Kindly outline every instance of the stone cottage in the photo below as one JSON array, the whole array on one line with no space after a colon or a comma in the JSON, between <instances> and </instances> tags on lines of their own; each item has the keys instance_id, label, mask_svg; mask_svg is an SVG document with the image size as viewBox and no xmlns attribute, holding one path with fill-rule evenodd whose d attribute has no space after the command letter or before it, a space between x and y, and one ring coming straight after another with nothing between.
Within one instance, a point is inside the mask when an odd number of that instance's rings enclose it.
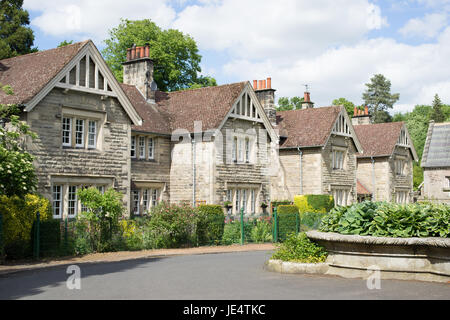
<instances>
[{"instance_id":1,"label":"stone cottage","mask_svg":"<svg viewBox=\"0 0 450 320\"><path fill-rule=\"evenodd\" d=\"M362 148L354 130L350 119L344 107L340 106L314 108L310 98L310 94L306 91L303 105L301 110L282 111L276 113L276 122L280 137L279 154L277 168L277 175L272 184L273 196L277 199L293 199L294 195L311 194L326 194L333 195L336 205L348 205L356 201L357 197L356 170L357 164L356 155L362 152Z\"/></svg>"},{"instance_id":2,"label":"stone cottage","mask_svg":"<svg viewBox=\"0 0 450 320\"><path fill-rule=\"evenodd\" d=\"M429 127L421 164L424 170L424 179L423 192L422 196L424 200L430 200L438 202L449 203L450 205L450 123L436 123L431 120Z\"/></svg>"},{"instance_id":3,"label":"stone cottage","mask_svg":"<svg viewBox=\"0 0 450 320\"><path fill-rule=\"evenodd\" d=\"M374 201L390 201L400 203L409 203L413 201L413 161L418 161L418 157L406 126L403 122L371 124L367 106L364 111L358 111L355 107L354 116L352 119L355 131L362 146L363 152L357 155L357 171L358 197L359 201L367 199Z\"/></svg>"}]
</instances>

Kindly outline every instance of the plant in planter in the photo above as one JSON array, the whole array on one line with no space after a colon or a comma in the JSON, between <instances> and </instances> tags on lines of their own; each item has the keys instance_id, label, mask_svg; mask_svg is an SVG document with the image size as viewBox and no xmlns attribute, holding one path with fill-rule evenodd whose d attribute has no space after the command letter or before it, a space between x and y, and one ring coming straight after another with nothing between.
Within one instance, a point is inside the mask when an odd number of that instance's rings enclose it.
<instances>
[{"instance_id":1,"label":"plant in planter","mask_svg":"<svg viewBox=\"0 0 450 320\"><path fill-rule=\"evenodd\" d=\"M232 207L232 203L229 201L225 201L223 207L224 205L224 208L228 209Z\"/></svg>"}]
</instances>

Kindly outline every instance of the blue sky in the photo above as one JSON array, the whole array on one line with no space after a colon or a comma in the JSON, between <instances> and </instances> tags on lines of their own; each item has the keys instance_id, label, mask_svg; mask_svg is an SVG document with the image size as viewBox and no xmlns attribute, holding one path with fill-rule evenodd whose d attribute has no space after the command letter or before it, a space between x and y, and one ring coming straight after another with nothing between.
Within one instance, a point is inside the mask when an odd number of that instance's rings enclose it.
<instances>
[{"instance_id":1,"label":"blue sky","mask_svg":"<svg viewBox=\"0 0 450 320\"><path fill-rule=\"evenodd\" d=\"M417 104L430 104L436 92L445 103L450 103L450 64L448 57L450 53L450 0L405 0L401 1L337 0L282 0L278 1L250 0L136 0L129 2L118 0L67 0L63 1L45 0L24 0L24 6L31 15L31 26L35 33L35 45L42 50L55 47L63 40L83 40L91 38L101 50L108 31L119 23L120 18L137 19L150 18L163 28L175 28L192 35L197 42L202 56L203 73L215 77L220 84L271 77L278 96L302 96L305 82L310 85L312 98L317 106L330 105L334 98L344 97L357 104L362 104L361 96L367 82L375 73L383 73L392 83L392 91L400 94L401 98L393 112L410 110Z\"/></svg>"}]
</instances>

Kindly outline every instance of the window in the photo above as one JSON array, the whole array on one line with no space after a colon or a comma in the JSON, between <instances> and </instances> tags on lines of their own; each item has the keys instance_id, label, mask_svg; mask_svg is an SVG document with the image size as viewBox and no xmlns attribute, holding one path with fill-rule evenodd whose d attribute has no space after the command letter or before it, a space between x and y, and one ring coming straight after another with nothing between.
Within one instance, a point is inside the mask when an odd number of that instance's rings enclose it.
<instances>
[{"instance_id":1,"label":"window","mask_svg":"<svg viewBox=\"0 0 450 320\"><path fill-rule=\"evenodd\" d=\"M241 205L240 207L241 201L241 195L240 190L236 190L236 202L235 207L237 215L238 214L240 213Z\"/></svg>"},{"instance_id":2,"label":"window","mask_svg":"<svg viewBox=\"0 0 450 320\"><path fill-rule=\"evenodd\" d=\"M333 169L335 170L339 170L344 168L344 151L340 150L333 150L332 153L332 161Z\"/></svg>"},{"instance_id":3,"label":"window","mask_svg":"<svg viewBox=\"0 0 450 320\"><path fill-rule=\"evenodd\" d=\"M88 148L93 148L95 149L97 145L97 122L95 121L90 120L88 126Z\"/></svg>"},{"instance_id":4,"label":"window","mask_svg":"<svg viewBox=\"0 0 450 320\"><path fill-rule=\"evenodd\" d=\"M53 200L53 214L54 218L60 218L62 214L62 186L60 185L54 185L53 188L53 196L52 194Z\"/></svg>"},{"instance_id":5,"label":"window","mask_svg":"<svg viewBox=\"0 0 450 320\"><path fill-rule=\"evenodd\" d=\"M242 190L242 206L244 209L244 213L246 213L248 209L247 207L248 199L247 197L248 193L246 189Z\"/></svg>"},{"instance_id":6,"label":"window","mask_svg":"<svg viewBox=\"0 0 450 320\"><path fill-rule=\"evenodd\" d=\"M158 191L157 189L153 189L152 194L152 207L153 207L157 206L158 202Z\"/></svg>"},{"instance_id":7,"label":"window","mask_svg":"<svg viewBox=\"0 0 450 320\"><path fill-rule=\"evenodd\" d=\"M72 119L70 118L63 118L62 135L62 140L63 146L68 146L70 147L72 145L71 140L71 131Z\"/></svg>"},{"instance_id":8,"label":"window","mask_svg":"<svg viewBox=\"0 0 450 320\"><path fill-rule=\"evenodd\" d=\"M236 136L235 138L234 136L233 141L232 158L233 162L237 162L237 148L238 140Z\"/></svg>"},{"instance_id":9,"label":"window","mask_svg":"<svg viewBox=\"0 0 450 320\"><path fill-rule=\"evenodd\" d=\"M249 138L246 138L245 141L245 160L248 164L250 161L250 143Z\"/></svg>"},{"instance_id":10,"label":"window","mask_svg":"<svg viewBox=\"0 0 450 320\"><path fill-rule=\"evenodd\" d=\"M154 139L152 138L148 138L148 159L153 160L154 158Z\"/></svg>"},{"instance_id":11,"label":"window","mask_svg":"<svg viewBox=\"0 0 450 320\"><path fill-rule=\"evenodd\" d=\"M251 213L253 214L257 213L255 211L256 207L256 203L255 190L252 189L250 192L251 192Z\"/></svg>"},{"instance_id":12,"label":"window","mask_svg":"<svg viewBox=\"0 0 450 320\"><path fill-rule=\"evenodd\" d=\"M396 159L395 162L395 171L396 175L402 176L404 175L405 161L404 159Z\"/></svg>"},{"instance_id":13,"label":"window","mask_svg":"<svg viewBox=\"0 0 450 320\"><path fill-rule=\"evenodd\" d=\"M149 209L149 190L147 189L146 188L143 192L143 204L144 214L146 214L146 211L150 210Z\"/></svg>"},{"instance_id":14,"label":"window","mask_svg":"<svg viewBox=\"0 0 450 320\"><path fill-rule=\"evenodd\" d=\"M145 159L145 137L139 137L139 158L141 159Z\"/></svg>"},{"instance_id":15,"label":"window","mask_svg":"<svg viewBox=\"0 0 450 320\"><path fill-rule=\"evenodd\" d=\"M404 204L408 203L408 191L397 191L396 194L396 203L400 204Z\"/></svg>"},{"instance_id":16,"label":"window","mask_svg":"<svg viewBox=\"0 0 450 320\"><path fill-rule=\"evenodd\" d=\"M135 215L139 215L140 213L139 207L140 205L140 194L139 190L133 190L132 197L133 195L132 205L133 203L133 214Z\"/></svg>"},{"instance_id":17,"label":"window","mask_svg":"<svg viewBox=\"0 0 450 320\"><path fill-rule=\"evenodd\" d=\"M68 214L69 218L72 218L76 216L77 214L77 208L78 204L77 197L76 191L77 193L77 187L75 186L69 186L68 189Z\"/></svg>"},{"instance_id":18,"label":"window","mask_svg":"<svg viewBox=\"0 0 450 320\"><path fill-rule=\"evenodd\" d=\"M336 206L347 206L348 200L348 196L349 190L345 189L333 189L332 192Z\"/></svg>"},{"instance_id":19,"label":"window","mask_svg":"<svg viewBox=\"0 0 450 320\"><path fill-rule=\"evenodd\" d=\"M244 153L243 149L244 147L243 140L241 139L239 139L239 149L238 160L241 162L245 161L244 160Z\"/></svg>"},{"instance_id":20,"label":"window","mask_svg":"<svg viewBox=\"0 0 450 320\"><path fill-rule=\"evenodd\" d=\"M76 147L80 147L83 148L84 146L84 120L76 119L75 138L76 143Z\"/></svg>"},{"instance_id":21,"label":"window","mask_svg":"<svg viewBox=\"0 0 450 320\"><path fill-rule=\"evenodd\" d=\"M137 137L133 136L131 138L131 156L132 158L136 158L136 138Z\"/></svg>"}]
</instances>

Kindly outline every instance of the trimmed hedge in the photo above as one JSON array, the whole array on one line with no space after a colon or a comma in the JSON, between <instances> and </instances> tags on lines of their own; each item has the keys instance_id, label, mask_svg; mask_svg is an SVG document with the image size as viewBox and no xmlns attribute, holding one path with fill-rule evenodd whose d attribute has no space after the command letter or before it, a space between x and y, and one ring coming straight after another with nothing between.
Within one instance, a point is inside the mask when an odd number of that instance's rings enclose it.
<instances>
[{"instance_id":1,"label":"trimmed hedge","mask_svg":"<svg viewBox=\"0 0 450 320\"><path fill-rule=\"evenodd\" d=\"M298 208L294 205L280 205L277 210L278 220L278 238L282 241L286 240L289 235L298 233L297 227L299 227L299 213Z\"/></svg>"},{"instance_id":2,"label":"trimmed hedge","mask_svg":"<svg viewBox=\"0 0 450 320\"><path fill-rule=\"evenodd\" d=\"M63 249L61 246L61 221L54 219L46 221L41 221L39 226L40 232L40 257L47 257L56 256L61 254ZM34 248L35 236L36 220L33 224L30 236L31 236L31 248Z\"/></svg>"},{"instance_id":3,"label":"trimmed hedge","mask_svg":"<svg viewBox=\"0 0 450 320\"><path fill-rule=\"evenodd\" d=\"M306 212L321 213L327 213L334 208L334 200L332 196L328 195L300 195L294 197L294 202L299 211L301 215Z\"/></svg>"},{"instance_id":4,"label":"trimmed hedge","mask_svg":"<svg viewBox=\"0 0 450 320\"><path fill-rule=\"evenodd\" d=\"M225 220L225 216L221 205L202 205L197 208L197 227L198 245L220 245L224 232Z\"/></svg>"}]
</instances>

